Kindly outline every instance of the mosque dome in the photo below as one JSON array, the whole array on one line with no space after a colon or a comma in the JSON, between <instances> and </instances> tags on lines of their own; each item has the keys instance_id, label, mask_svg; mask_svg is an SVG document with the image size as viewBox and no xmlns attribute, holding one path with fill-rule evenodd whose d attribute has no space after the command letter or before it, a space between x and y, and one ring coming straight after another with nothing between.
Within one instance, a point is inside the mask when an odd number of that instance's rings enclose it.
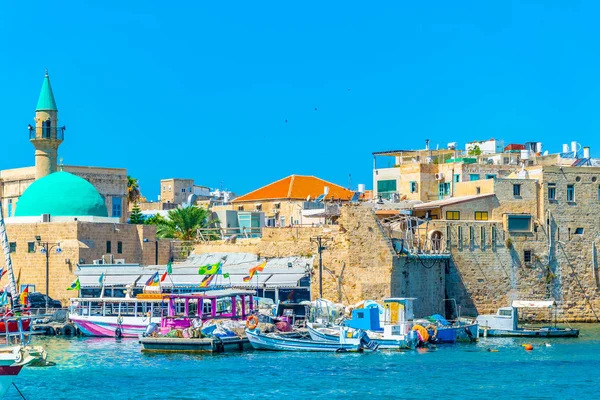
<instances>
[{"instance_id":1,"label":"mosque dome","mask_svg":"<svg viewBox=\"0 0 600 400\"><path fill-rule=\"evenodd\" d=\"M33 182L25 191L17 202L15 213L15 217L38 216L46 214L53 216L71 216L75 217L82 216L108 217L107 209L103 198L92 184L82 178L67 172L60 171L48 175Z\"/></svg>"}]
</instances>

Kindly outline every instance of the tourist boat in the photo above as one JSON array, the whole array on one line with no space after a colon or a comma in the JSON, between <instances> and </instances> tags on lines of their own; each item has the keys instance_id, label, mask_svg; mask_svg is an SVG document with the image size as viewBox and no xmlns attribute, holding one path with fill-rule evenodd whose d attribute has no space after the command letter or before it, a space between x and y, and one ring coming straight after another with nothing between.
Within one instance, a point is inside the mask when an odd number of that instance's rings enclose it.
<instances>
[{"instance_id":1,"label":"tourist boat","mask_svg":"<svg viewBox=\"0 0 600 400\"><path fill-rule=\"evenodd\" d=\"M257 350L286 351L331 352L359 352L368 347L375 349L377 347L370 344L366 335L358 336L345 327L340 327L340 333L337 337L337 341L319 341L315 340L289 337L275 333L261 333L259 329L246 329L246 334L253 348Z\"/></svg>"},{"instance_id":2,"label":"tourist boat","mask_svg":"<svg viewBox=\"0 0 600 400\"><path fill-rule=\"evenodd\" d=\"M154 329L150 328L139 338L143 351L209 352L218 353L232 351L241 351L251 348L247 338L233 333L221 335L214 333L217 326L211 323L217 321L222 324L226 321L244 321L254 311L253 290L225 289L223 290L214 290L193 294L164 294L163 299L167 304L160 321L160 326L156 325L156 330L162 335L168 335L173 331L182 332L182 337L152 335ZM202 333L211 336L202 338L193 336L198 336L196 331L201 329L205 327ZM210 328L205 326L211 324Z\"/></svg>"},{"instance_id":3,"label":"tourist boat","mask_svg":"<svg viewBox=\"0 0 600 400\"><path fill-rule=\"evenodd\" d=\"M542 308L551 309L555 305L554 301L514 301L510 307L503 307L498 309L496 314L488 315L481 315L477 317L477 321L481 327L480 334L486 337L532 337L553 338L560 337L562 338L579 336L579 330L571 328L560 328L556 326L556 312L554 315L555 322L553 326L537 328L522 328L518 326L518 308Z\"/></svg>"},{"instance_id":4,"label":"tourist boat","mask_svg":"<svg viewBox=\"0 0 600 400\"><path fill-rule=\"evenodd\" d=\"M380 313L378 307L372 307L352 310L352 319L345 321L345 326L357 330L364 331L369 340L377 343L379 349L401 350L414 349L419 343L419 338L417 333L411 329L413 316L412 305L414 298L388 298L384 300L384 325L381 329L380 322ZM312 339L316 341L339 342L339 329L334 327L321 325L313 323L308 323L307 327Z\"/></svg>"},{"instance_id":5,"label":"tourist boat","mask_svg":"<svg viewBox=\"0 0 600 400\"><path fill-rule=\"evenodd\" d=\"M165 306L161 294L147 294L132 298L74 298L70 300L69 319L74 323L84 336L109 337L137 337L144 332L150 323L161 321L161 311Z\"/></svg>"}]
</instances>

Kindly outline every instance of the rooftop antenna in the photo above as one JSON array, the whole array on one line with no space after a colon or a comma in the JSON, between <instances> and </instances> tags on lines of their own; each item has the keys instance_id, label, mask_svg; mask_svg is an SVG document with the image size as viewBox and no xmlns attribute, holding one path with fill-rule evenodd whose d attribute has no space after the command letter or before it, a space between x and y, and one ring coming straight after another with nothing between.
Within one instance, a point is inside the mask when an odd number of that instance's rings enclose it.
<instances>
[{"instance_id":1,"label":"rooftop antenna","mask_svg":"<svg viewBox=\"0 0 600 400\"><path fill-rule=\"evenodd\" d=\"M351 190L352 186L352 181L351 174L348 175L349 182L348 189Z\"/></svg>"},{"instance_id":2,"label":"rooftop antenna","mask_svg":"<svg viewBox=\"0 0 600 400\"><path fill-rule=\"evenodd\" d=\"M59 169L62 173L63 169L63 160L62 156L59 160Z\"/></svg>"}]
</instances>

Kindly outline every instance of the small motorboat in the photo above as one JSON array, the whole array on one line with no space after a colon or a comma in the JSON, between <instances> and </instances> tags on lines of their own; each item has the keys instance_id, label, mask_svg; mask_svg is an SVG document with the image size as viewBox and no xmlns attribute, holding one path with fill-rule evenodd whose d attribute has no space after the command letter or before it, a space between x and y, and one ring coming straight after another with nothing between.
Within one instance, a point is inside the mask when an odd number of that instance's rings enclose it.
<instances>
[{"instance_id":1,"label":"small motorboat","mask_svg":"<svg viewBox=\"0 0 600 400\"><path fill-rule=\"evenodd\" d=\"M478 316L477 321L481 327L480 334L485 337L528 337L533 338L537 337L546 338L567 338L569 337L574 338L579 336L579 329L557 327L556 320L556 312L554 316L555 321L554 326L535 328L522 328L518 326L518 308L544 308L551 309L555 305L554 301L514 301L510 307L503 307L498 309L496 314Z\"/></svg>"}]
</instances>

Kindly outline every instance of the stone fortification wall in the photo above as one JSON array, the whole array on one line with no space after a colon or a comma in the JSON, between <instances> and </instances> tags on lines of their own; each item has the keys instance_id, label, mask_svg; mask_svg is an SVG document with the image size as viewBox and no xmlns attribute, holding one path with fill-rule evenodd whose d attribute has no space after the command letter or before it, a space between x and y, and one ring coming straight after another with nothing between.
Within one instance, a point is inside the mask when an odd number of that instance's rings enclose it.
<instances>
[{"instance_id":1,"label":"stone fortification wall","mask_svg":"<svg viewBox=\"0 0 600 400\"><path fill-rule=\"evenodd\" d=\"M196 254L215 252L250 252L264 257L315 256L312 279L312 291L314 299L319 296L318 254L316 244L309 239L322 235L326 249L323 253L323 297L348 304L352 304L365 299L381 300L385 297L418 297L414 311L418 315L426 315L438 311L444 295L444 269L442 263L422 263L397 256L373 212L370 208L357 205L345 205L342 210L338 225L310 227L264 228L262 239L238 239L235 244L220 241L197 244L194 251Z\"/></svg>"}]
</instances>

